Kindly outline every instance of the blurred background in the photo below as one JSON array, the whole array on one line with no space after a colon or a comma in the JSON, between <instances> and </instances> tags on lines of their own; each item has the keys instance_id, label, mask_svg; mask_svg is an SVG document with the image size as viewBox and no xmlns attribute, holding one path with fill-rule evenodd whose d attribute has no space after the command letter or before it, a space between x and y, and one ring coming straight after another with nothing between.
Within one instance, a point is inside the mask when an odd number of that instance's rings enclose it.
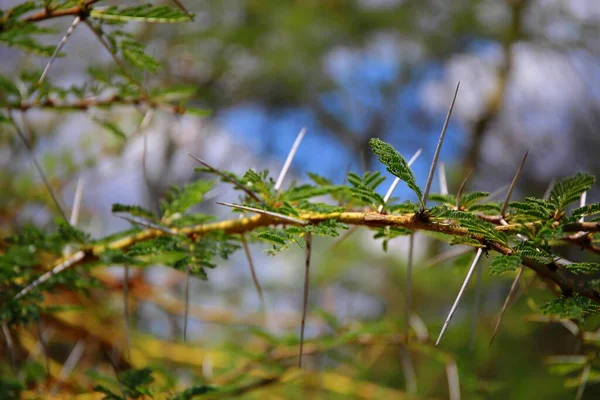
<instances>
[{"instance_id":1,"label":"blurred background","mask_svg":"<svg viewBox=\"0 0 600 400\"><path fill-rule=\"evenodd\" d=\"M596 0L333 0L311 1L250 0L246 1L182 1L195 16L194 22L170 25L134 23L125 25L164 66L158 73L145 75L145 85L170 84L192 92L192 106L208 110L207 116L175 115L158 110L148 115L128 106L63 113L37 108L17 117L28 126L33 149L67 211L73 204L77 182L82 182L82 208L77 226L97 238L128 228L129 224L111 214L111 203L139 204L157 210L159 199L171 185L199 179L190 152L216 167L242 173L248 169L268 169L276 177L301 127L308 129L285 183L306 181L309 170L342 184L348 171L384 170L369 150L368 139L377 137L390 143L407 159L421 147L424 151L413 167L419 184L425 183L436 142L458 81L461 85L442 154L450 193L455 193L466 174L473 172L466 189L493 192L509 184L526 150L530 153L513 198L543 195L551 181L579 171L600 173L600 90L600 3ZM581 370L557 371L548 361L555 356L583 354L579 336L563 324L541 321L535 314L550 294L529 270L521 282L524 293L508 310L493 346L488 346L495 322L514 275L492 279L484 268L479 302L473 280L439 349L432 346L474 254L417 234L413 288L413 328L420 340L408 349L393 338L405 330L404 296L408 242L404 238L394 239L385 253L371 231L359 229L343 241L316 239L311 276L307 338L328 336L331 342L355 334L349 342L323 349L313 348L304 363L315 379L275 383L242 394L248 398L397 398L408 392L422 397L449 398L457 375L463 398L565 399L575 397ZM265 291L266 313L262 312L243 251L209 271L209 281L192 280L188 350L167 346L180 341L183 324L183 274L160 266L129 273L131 345L156 350L148 362L172 373L184 382L232 384L274 364L246 366L248 349L272 349L294 344L299 331L303 278L303 250L298 247L271 258L261 244L251 244L258 277ZM111 267L99 278L109 289L80 302L89 310L77 321L42 319L53 360L63 364L79 343L87 344L78 360L79 372L91 370L104 355L97 347L123 346L122 267ZM30 221L42 227L51 225L58 214L22 143L7 125L0 125L0 233L8 236ZM50 71L49 80L64 87L85 82L87 67L114 69L114 62L89 30L79 26ZM0 46L0 74L17 81L21 71L44 68L47 59ZM219 183L198 208L224 219L236 216L215 201L237 201L236 193ZM59 32L47 42L55 45L70 25L70 18L44 22ZM44 360L39 349L28 372L34 378ZM96 121L109 121L126 135L124 141ZM592 375L583 398L600 396ZM402 200L415 200L403 184L394 194ZM75 391L88 374L60 387ZM0 7L7 9L20 2L3 0ZM580 252L568 256L583 261ZM598 201L593 191L587 201ZM592 320L585 327L597 329Z\"/></svg>"}]
</instances>

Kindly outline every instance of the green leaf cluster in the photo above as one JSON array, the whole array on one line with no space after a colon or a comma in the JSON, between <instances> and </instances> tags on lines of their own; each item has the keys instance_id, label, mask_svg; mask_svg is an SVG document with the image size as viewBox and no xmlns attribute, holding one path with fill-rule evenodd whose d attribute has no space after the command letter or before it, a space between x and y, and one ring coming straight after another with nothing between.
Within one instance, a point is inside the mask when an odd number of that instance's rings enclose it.
<instances>
[{"instance_id":1,"label":"green leaf cluster","mask_svg":"<svg viewBox=\"0 0 600 400\"><path fill-rule=\"evenodd\" d=\"M380 162L385 165L388 172L404 181L408 186L417 196L422 206L423 206L423 197L422 192L418 185L416 184L414 175L407 162L391 145L376 138L372 138L369 142L372 150L377 156Z\"/></svg>"},{"instance_id":2,"label":"green leaf cluster","mask_svg":"<svg viewBox=\"0 0 600 400\"><path fill-rule=\"evenodd\" d=\"M543 305L540 310L544 314L557 316L558 318L571 319L577 320L583 322L585 316L591 314L600 314L600 306L592 300L580 295L570 296L571 297L563 296L552 300Z\"/></svg>"}]
</instances>

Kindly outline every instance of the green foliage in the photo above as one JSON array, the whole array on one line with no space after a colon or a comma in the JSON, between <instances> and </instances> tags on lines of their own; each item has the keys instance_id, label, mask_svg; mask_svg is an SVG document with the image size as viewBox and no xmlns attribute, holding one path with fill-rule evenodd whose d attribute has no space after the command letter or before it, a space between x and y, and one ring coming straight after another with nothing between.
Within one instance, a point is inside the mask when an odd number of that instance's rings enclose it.
<instances>
[{"instance_id":1,"label":"green foliage","mask_svg":"<svg viewBox=\"0 0 600 400\"><path fill-rule=\"evenodd\" d=\"M484 199L489 196L489 192L475 191L477 192L466 193L462 194L462 195L459 201L459 206L468 210L470 206L474 205L481 200Z\"/></svg>"},{"instance_id":2,"label":"green foliage","mask_svg":"<svg viewBox=\"0 0 600 400\"><path fill-rule=\"evenodd\" d=\"M595 215L600 213L600 203L593 203L575 209L572 213L572 217L577 218L577 219L583 217Z\"/></svg>"},{"instance_id":3,"label":"green foliage","mask_svg":"<svg viewBox=\"0 0 600 400\"><path fill-rule=\"evenodd\" d=\"M201 385L199 386L193 386L182 391L169 398L169 400L191 400L197 396L200 396L217 390L214 386L206 385Z\"/></svg>"},{"instance_id":4,"label":"green foliage","mask_svg":"<svg viewBox=\"0 0 600 400\"><path fill-rule=\"evenodd\" d=\"M93 389L97 392L105 394L104 400L124 400L127 398L137 399L143 396L150 396L152 399L152 392L148 386L155 381L152 375L152 370L148 368L144 368L142 369L132 369L119 373L117 379L119 383L119 387L122 389L122 393L116 392L102 385L98 385Z\"/></svg>"},{"instance_id":5,"label":"green foliage","mask_svg":"<svg viewBox=\"0 0 600 400\"><path fill-rule=\"evenodd\" d=\"M563 209L580 198L581 194L589 190L592 186L595 180L595 179L592 175L583 173L577 173L576 175L557 181L550 195L550 201L557 209L561 210Z\"/></svg>"},{"instance_id":6,"label":"green foliage","mask_svg":"<svg viewBox=\"0 0 600 400\"><path fill-rule=\"evenodd\" d=\"M454 206L456 203L456 198L455 196L451 194L447 194L431 193L428 200L451 206Z\"/></svg>"},{"instance_id":7,"label":"green foliage","mask_svg":"<svg viewBox=\"0 0 600 400\"><path fill-rule=\"evenodd\" d=\"M124 212L134 216L145 218L149 220L154 220L155 218L154 213L140 206L136 205L125 205L116 203L112 205L112 212L117 213Z\"/></svg>"},{"instance_id":8,"label":"green foliage","mask_svg":"<svg viewBox=\"0 0 600 400\"><path fill-rule=\"evenodd\" d=\"M552 300L542 306L541 310L543 314L557 316L558 318L571 319L577 320L582 322L587 314L600 314L600 306L592 300L579 295L569 297L563 296Z\"/></svg>"},{"instance_id":9,"label":"green foliage","mask_svg":"<svg viewBox=\"0 0 600 400\"><path fill-rule=\"evenodd\" d=\"M387 171L404 181L410 189L414 191L423 207L423 197L422 192L416 183L414 175L407 162L391 145L376 138L372 138L369 142L372 150L377 156L380 162L386 166Z\"/></svg>"},{"instance_id":10,"label":"green foliage","mask_svg":"<svg viewBox=\"0 0 600 400\"><path fill-rule=\"evenodd\" d=\"M511 221L520 222L527 222L540 220L545 221L551 219L556 211L556 205L552 202L536 198L528 197L523 201L516 201L509 204L511 212L510 213L510 217Z\"/></svg>"},{"instance_id":11,"label":"green foliage","mask_svg":"<svg viewBox=\"0 0 600 400\"><path fill-rule=\"evenodd\" d=\"M353 173L349 173L347 179L351 186L349 191L353 199L358 201L361 204L365 204L377 208L385 203L383 197L375 191L377 188L385 179L379 172L365 172L362 177Z\"/></svg>"},{"instance_id":12,"label":"green foliage","mask_svg":"<svg viewBox=\"0 0 600 400\"><path fill-rule=\"evenodd\" d=\"M453 210L445 206L439 206L431 209L431 216L437 219L446 220L453 220L459 223L460 226L466 228L470 233L482 235L485 239L495 241L506 244L508 240L507 235L495 229L494 225L468 212Z\"/></svg>"},{"instance_id":13,"label":"green foliage","mask_svg":"<svg viewBox=\"0 0 600 400\"><path fill-rule=\"evenodd\" d=\"M490 266L490 275L501 275L507 272L515 271L519 266L521 262L521 257L518 255L497 255L493 260Z\"/></svg>"},{"instance_id":14,"label":"green foliage","mask_svg":"<svg viewBox=\"0 0 600 400\"><path fill-rule=\"evenodd\" d=\"M375 232L374 239L383 239L382 245L383 251L387 252L390 240L397 237L409 235L413 233L413 232L405 228L399 227L383 227L381 228L375 228Z\"/></svg>"},{"instance_id":15,"label":"green foliage","mask_svg":"<svg viewBox=\"0 0 600 400\"><path fill-rule=\"evenodd\" d=\"M600 264L596 263L588 262L581 262L577 263L564 264L564 268L570 271L579 274L592 273L600 271Z\"/></svg>"},{"instance_id":16,"label":"green foliage","mask_svg":"<svg viewBox=\"0 0 600 400\"><path fill-rule=\"evenodd\" d=\"M110 7L103 9L95 9L90 12L90 17L97 19L111 21L118 21L125 22L134 21L150 23L173 23L190 21L194 15L189 15L176 8L168 6L154 6L150 4L139 6L121 8L117 7Z\"/></svg>"},{"instance_id":17,"label":"green foliage","mask_svg":"<svg viewBox=\"0 0 600 400\"><path fill-rule=\"evenodd\" d=\"M541 264L549 264L554 262L554 258L552 254L548 252L544 247L538 246L530 241L526 241L518 243L514 246L514 249L521 258L526 258L534 261Z\"/></svg>"},{"instance_id":18,"label":"green foliage","mask_svg":"<svg viewBox=\"0 0 600 400\"><path fill-rule=\"evenodd\" d=\"M21 393L24 388L18 381L10 379L7 377L0 377L0 398L5 399L21 399Z\"/></svg>"},{"instance_id":19,"label":"green foliage","mask_svg":"<svg viewBox=\"0 0 600 400\"><path fill-rule=\"evenodd\" d=\"M489 202L491 203L477 204L473 204L466 209L471 212L479 212L485 215L499 215L501 210L501 203L497 202Z\"/></svg>"},{"instance_id":20,"label":"green foliage","mask_svg":"<svg viewBox=\"0 0 600 400\"><path fill-rule=\"evenodd\" d=\"M193 206L198 204L202 201L203 195L211 189L213 185L211 182L199 180L181 187L174 186L169 190L160 204L160 208L162 213L162 220L168 223L181 217L183 213Z\"/></svg>"}]
</instances>

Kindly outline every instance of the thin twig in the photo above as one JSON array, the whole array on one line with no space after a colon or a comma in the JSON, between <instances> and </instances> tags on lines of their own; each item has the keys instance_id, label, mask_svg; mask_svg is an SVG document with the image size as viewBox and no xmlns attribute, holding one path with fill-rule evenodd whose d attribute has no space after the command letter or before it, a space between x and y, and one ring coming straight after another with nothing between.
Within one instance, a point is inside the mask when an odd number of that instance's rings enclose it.
<instances>
[{"instance_id":1,"label":"thin twig","mask_svg":"<svg viewBox=\"0 0 600 400\"><path fill-rule=\"evenodd\" d=\"M469 247L464 247L454 246L445 252L436 256L425 262L423 264L422 268L425 269L430 268L453 258L469 253L472 249Z\"/></svg>"},{"instance_id":2,"label":"thin twig","mask_svg":"<svg viewBox=\"0 0 600 400\"><path fill-rule=\"evenodd\" d=\"M504 217L509 204L510 199L515 188L518 180L522 171L523 167L528 155L528 151L527 150L514 176L504 201L501 208L500 215Z\"/></svg>"},{"instance_id":3,"label":"thin twig","mask_svg":"<svg viewBox=\"0 0 600 400\"><path fill-rule=\"evenodd\" d=\"M458 190L456 197L456 207L458 210L460 202L460 199L468 181L472 175L474 171L475 170L470 170L461 183Z\"/></svg>"},{"instance_id":4,"label":"thin twig","mask_svg":"<svg viewBox=\"0 0 600 400\"><path fill-rule=\"evenodd\" d=\"M523 274L525 267L522 265L513 282L510 289L508 294L505 300L501 311L496 321L492 335L488 347L491 346L494 341L498 331L501 322L504 315L507 310L509 305L515 294L518 286L518 282L519 282Z\"/></svg>"},{"instance_id":5,"label":"thin twig","mask_svg":"<svg viewBox=\"0 0 600 400\"><path fill-rule=\"evenodd\" d=\"M410 353L407 346L402 346L401 350L401 362L402 368L406 383L406 391L411 394L416 394L417 390L417 383L415 370L414 365L412 361Z\"/></svg>"},{"instance_id":6,"label":"thin twig","mask_svg":"<svg viewBox=\"0 0 600 400\"><path fill-rule=\"evenodd\" d=\"M36 88L41 86L47 75L50 69L52 64L55 60L62 49L65 45L69 37L73 32L77 26L81 22L81 18L78 14L74 19L71 25L68 29L66 33L57 46L38 81Z\"/></svg>"},{"instance_id":7,"label":"thin twig","mask_svg":"<svg viewBox=\"0 0 600 400\"><path fill-rule=\"evenodd\" d=\"M7 110L7 117L11 122L14 127L17 134L23 143L42 180L52 199L57 209L66 223L69 224L69 220L68 220L64 211L54 191L51 186L49 181L34 153L31 145L27 139L24 133L18 125L13 117L11 112Z\"/></svg>"},{"instance_id":8,"label":"thin twig","mask_svg":"<svg viewBox=\"0 0 600 400\"><path fill-rule=\"evenodd\" d=\"M13 339L8 326L5 321L2 321L2 329L7 345L13 373L16 373L17 369L16 358L16 352Z\"/></svg>"},{"instance_id":9,"label":"thin twig","mask_svg":"<svg viewBox=\"0 0 600 400\"><path fill-rule=\"evenodd\" d=\"M125 215L115 214L115 216L122 219L134 224L143 226L147 228L154 229L158 230L166 234L174 236L182 236L178 232L172 229L152 222L136 216L131 216Z\"/></svg>"},{"instance_id":10,"label":"thin twig","mask_svg":"<svg viewBox=\"0 0 600 400\"><path fill-rule=\"evenodd\" d=\"M217 202L217 204L229 207L257 213L266 215L286 221L291 222L295 224L304 225L308 224L308 221L306 221L288 216L283 214L278 213L247 206L234 204L230 203L221 202Z\"/></svg>"},{"instance_id":11,"label":"thin twig","mask_svg":"<svg viewBox=\"0 0 600 400\"><path fill-rule=\"evenodd\" d=\"M256 272L254 264L250 251L248 243L245 234L241 234L241 239L243 247L249 266L254 285L256 289L259 299L263 313L266 312L266 307L262 288L259 282Z\"/></svg>"},{"instance_id":12,"label":"thin twig","mask_svg":"<svg viewBox=\"0 0 600 400\"><path fill-rule=\"evenodd\" d=\"M48 350L47 342L42 327L41 319L38 318L36 322L39 337L39 341L41 349L44 355L45 367L46 377L49 378L50 376L50 358Z\"/></svg>"},{"instance_id":13,"label":"thin twig","mask_svg":"<svg viewBox=\"0 0 600 400\"><path fill-rule=\"evenodd\" d=\"M182 11L190 17L191 20L192 16L192 15L179 0L172 0L173 3Z\"/></svg>"},{"instance_id":14,"label":"thin twig","mask_svg":"<svg viewBox=\"0 0 600 400\"><path fill-rule=\"evenodd\" d=\"M435 346L438 346L444 333L448 326L455 312L459 302L473 273L476 266L482 254L482 249L478 248L476 255L469 269L466 277L457 296L453 305L445 321L441 331L436 341Z\"/></svg>"},{"instance_id":15,"label":"thin twig","mask_svg":"<svg viewBox=\"0 0 600 400\"><path fill-rule=\"evenodd\" d=\"M146 97L147 93L144 89L140 82L131 75L125 66L125 64L118 58L116 53L105 40L103 34L101 30L95 27L86 19L84 22L97 38L103 46L110 54L117 65L122 71L123 75L139 88Z\"/></svg>"},{"instance_id":16,"label":"thin twig","mask_svg":"<svg viewBox=\"0 0 600 400\"><path fill-rule=\"evenodd\" d=\"M307 309L309 290L309 281L310 261L312 249L312 234L309 232L307 232L305 237L306 241L306 250L305 271L304 286L302 315L299 352L298 367L301 368L302 366L302 358L304 341L304 337L305 325Z\"/></svg>"},{"instance_id":17,"label":"thin twig","mask_svg":"<svg viewBox=\"0 0 600 400\"><path fill-rule=\"evenodd\" d=\"M187 154L192 158L204 166L231 183L246 193L249 197L258 202L264 204L264 201L256 194L249 189L243 184L234 178L228 175L213 167L207 163L203 160L191 154Z\"/></svg>"},{"instance_id":18,"label":"thin twig","mask_svg":"<svg viewBox=\"0 0 600 400\"><path fill-rule=\"evenodd\" d=\"M281 188L286 175L298 149L306 133L306 128L303 127L300 131L296 138L290 151L288 155L274 187L275 191L279 191Z\"/></svg>"},{"instance_id":19,"label":"thin twig","mask_svg":"<svg viewBox=\"0 0 600 400\"><path fill-rule=\"evenodd\" d=\"M124 267L123 292L124 319L125 333L125 338L126 342L125 344L127 360L131 360L131 354L130 350L131 346L130 333L130 325L129 302L129 284L130 268L127 263Z\"/></svg>"},{"instance_id":20,"label":"thin twig","mask_svg":"<svg viewBox=\"0 0 600 400\"><path fill-rule=\"evenodd\" d=\"M472 321L470 343L470 350L472 351L474 348L476 333L477 323L478 319L482 293L482 286L483 284L482 279L483 265L477 265L475 296L473 310Z\"/></svg>"},{"instance_id":21,"label":"thin twig","mask_svg":"<svg viewBox=\"0 0 600 400\"><path fill-rule=\"evenodd\" d=\"M110 354L107 351L106 354L110 364L115 376L115 378L119 387L120 391L122 394L123 399L127 400L127 398L126 393L122 384L119 378L118 368Z\"/></svg>"},{"instance_id":22,"label":"thin twig","mask_svg":"<svg viewBox=\"0 0 600 400\"><path fill-rule=\"evenodd\" d=\"M437 165L442 146L446 133L447 129L453 110L459 89L460 85L460 82L458 82L455 91L452 102L448 111L436 148L430 169L429 174L423 195L423 200L422 209L424 210L426 206L428 197Z\"/></svg>"},{"instance_id":23,"label":"thin twig","mask_svg":"<svg viewBox=\"0 0 600 400\"><path fill-rule=\"evenodd\" d=\"M412 294L412 276L414 253L414 238L415 234L414 233L409 236L408 260L407 265L407 278L405 294L405 311L406 337L407 343L409 339L410 327L411 306Z\"/></svg>"},{"instance_id":24,"label":"thin twig","mask_svg":"<svg viewBox=\"0 0 600 400\"><path fill-rule=\"evenodd\" d=\"M187 340L187 335L189 315L189 300L190 278L190 270L189 266L186 266L185 280L184 285L185 285L184 290L184 302L185 306L184 311L184 322L183 337L183 341L186 342Z\"/></svg>"}]
</instances>

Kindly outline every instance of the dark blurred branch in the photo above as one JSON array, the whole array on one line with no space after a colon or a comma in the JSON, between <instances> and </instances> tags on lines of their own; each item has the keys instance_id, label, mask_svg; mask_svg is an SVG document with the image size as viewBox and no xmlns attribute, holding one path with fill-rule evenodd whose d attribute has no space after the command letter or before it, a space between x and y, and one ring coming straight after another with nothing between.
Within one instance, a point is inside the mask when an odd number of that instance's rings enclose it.
<instances>
[{"instance_id":1,"label":"dark blurred branch","mask_svg":"<svg viewBox=\"0 0 600 400\"><path fill-rule=\"evenodd\" d=\"M92 98L83 99L70 102L61 102L50 99L46 99L41 101L37 101L17 103L9 103L3 107L9 110L27 111L31 109L41 109L59 111L85 111L91 108L98 107L109 107L121 105L132 105L134 106L145 105L151 108L159 109L174 114L183 114L187 110L182 106L177 106L166 103L158 103L146 97L142 97L128 98L116 95L102 99Z\"/></svg>"},{"instance_id":2,"label":"dark blurred branch","mask_svg":"<svg viewBox=\"0 0 600 400\"><path fill-rule=\"evenodd\" d=\"M504 105L504 99L508 82L514 61L512 51L513 46L522 36L522 26L523 12L529 0L506 0L507 5L511 7L511 22L505 38L503 42L503 57L504 61L499 70L498 75L498 82L494 91L486 102L486 108L478 120L474 123L471 135L471 143L462 163L463 171L463 175L476 168L479 160L484 138L488 131L490 126L495 120Z\"/></svg>"}]
</instances>

